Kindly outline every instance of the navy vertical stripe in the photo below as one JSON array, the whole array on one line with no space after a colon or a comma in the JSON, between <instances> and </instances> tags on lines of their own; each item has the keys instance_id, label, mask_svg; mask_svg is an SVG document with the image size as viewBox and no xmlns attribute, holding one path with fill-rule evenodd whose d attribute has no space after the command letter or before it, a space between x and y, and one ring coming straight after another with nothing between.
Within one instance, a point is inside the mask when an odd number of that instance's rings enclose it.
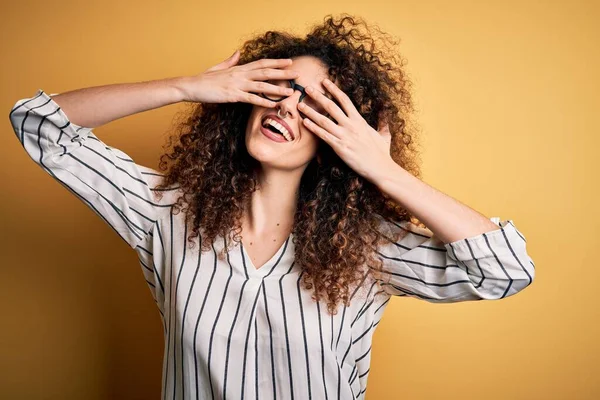
<instances>
[{"instance_id":1,"label":"navy vertical stripe","mask_svg":"<svg viewBox=\"0 0 600 400\"><path fill-rule=\"evenodd\" d=\"M201 307L197 317L194 330L193 341L194 365L194 369L195 373L194 375L196 396L196 400L199 400L199 379L198 356L197 339L198 329L201 317L208 298L215 274L217 270L217 253L213 245L212 247L213 251L214 259L214 263L212 273L205 292Z\"/></svg>"},{"instance_id":2,"label":"navy vertical stripe","mask_svg":"<svg viewBox=\"0 0 600 400\"><path fill-rule=\"evenodd\" d=\"M286 310L282 282L284 277L292 271L293 263L287 274L284 274L279 280L279 286L281 303L282 307L283 317L283 323L285 331L285 342L286 344L287 356L288 374L290 387L289 391L290 397L293 400L294 398L293 378L292 367L292 363L290 351L289 338Z\"/></svg>"},{"instance_id":3,"label":"navy vertical stripe","mask_svg":"<svg viewBox=\"0 0 600 400\"><path fill-rule=\"evenodd\" d=\"M322 326L321 311L320 307L319 302L316 302L317 314L318 318L319 334L320 339L321 357L321 367L323 383L323 388L326 400L328 400L328 396L326 379L325 372L325 352L323 340L323 331Z\"/></svg>"},{"instance_id":4,"label":"navy vertical stripe","mask_svg":"<svg viewBox=\"0 0 600 400\"><path fill-rule=\"evenodd\" d=\"M302 331L304 343L305 356L306 364L306 369L308 392L308 398L312 400L312 391L310 377L309 353L306 333L305 318L302 304L302 300L300 283L304 271L299 274L297 281L298 300L302 325Z\"/></svg>"},{"instance_id":5,"label":"navy vertical stripe","mask_svg":"<svg viewBox=\"0 0 600 400\"><path fill-rule=\"evenodd\" d=\"M185 370L184 363L184 340L185 322L189 303L194 287L196 280L197 275L200 268L201 263L202 255L200 251L198 251L198 261L190 287L188 293L185 304L182 318L181 339L181 359L182 381L182 399L185 399L185 379L183 379L183 375ZM199 237L200 245L201 249L202 242L201 237ZM183 270L183 266L182 264L181 270ZM187 228L185 231L187 232Z\"/></svg>"},{"instance_id":6,"label":"navy vertical stripe","mask_svg":"<svg viewBox=\"0 0 600 400\"><path fill-rule=\"evenodd\" d=\"M261 285L263 294L264 301L265 313L267 320L269 330L270 348L271 367L272 389L272 393L274 400L278 399L277 398L276 383L277 381L276 376L276 372L274 359L273 342L273 335L271 323L268 308L268 301L267 301L265 285Z\"/></svg>"}]
</instances>

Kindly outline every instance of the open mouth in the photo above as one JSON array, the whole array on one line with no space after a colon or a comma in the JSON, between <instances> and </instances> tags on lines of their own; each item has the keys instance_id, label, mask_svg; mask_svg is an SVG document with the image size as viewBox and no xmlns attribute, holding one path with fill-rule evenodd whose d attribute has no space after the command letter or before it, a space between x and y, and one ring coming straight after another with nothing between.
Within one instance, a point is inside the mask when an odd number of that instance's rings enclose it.
<instances>
[{"instance_id":1,"label":"open mouth","mask_svg":"<svg viewBox=\"0 0 600 400\"><path fill-rule=\"evenodd\" d=\"M289 142L293 141L293 135L288 130L288 129L273 118L267 115L262 122L262 126L275 134L280 135L287 141Z\"/></svg>"},{"instance_id":2,"label":"open mouth","mask_svg":"<svg viewBox=\"0 0 600 400\"><path fill-rule=\"evenodd\" d=\"M261 125L260 130L264 136L273 141L281 143L289 143L287 139L281 134L276 133L270 129L267 128Z\"/></svg>"}]
</instances>

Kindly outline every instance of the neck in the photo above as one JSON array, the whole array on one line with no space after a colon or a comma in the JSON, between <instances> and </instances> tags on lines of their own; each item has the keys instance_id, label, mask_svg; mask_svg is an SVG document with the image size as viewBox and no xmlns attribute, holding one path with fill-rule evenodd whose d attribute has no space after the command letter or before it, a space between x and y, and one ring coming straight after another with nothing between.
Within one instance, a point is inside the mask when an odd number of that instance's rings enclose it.
<instances>
[{"instance_id":1,"label":"neck","mask_svg":"<svg viewBox=\"0 0 600 400\"><path fill-rule=\"evenodd\" d=\"M281 230L288 232L292 229L295 211L297 207L300 182L304 168L293 170L285 170L261 167L257 173L258 185L257 190L252 193L251 199L244 213L243 224L243 229L254 234L258 234Z\"/></svg>"}]
</instances>

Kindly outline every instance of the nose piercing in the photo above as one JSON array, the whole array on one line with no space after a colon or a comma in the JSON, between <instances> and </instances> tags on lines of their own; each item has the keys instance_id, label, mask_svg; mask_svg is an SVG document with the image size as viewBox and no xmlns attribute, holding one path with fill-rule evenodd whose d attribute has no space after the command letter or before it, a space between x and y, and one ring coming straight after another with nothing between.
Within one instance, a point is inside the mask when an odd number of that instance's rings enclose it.
<instances>
[{"instance_id":1,"label":"nose piercing","mask_svg":"<svg viewBox=\"0 0 600 400\"><path fill-rule=\"evenodd\" d=\"M277 113L278 117L283 118L284 118L284 117L280 115L281 108L279 109L278 109ZM287 115L287 110L285 114Z\"/></svg>"}]
</instances>

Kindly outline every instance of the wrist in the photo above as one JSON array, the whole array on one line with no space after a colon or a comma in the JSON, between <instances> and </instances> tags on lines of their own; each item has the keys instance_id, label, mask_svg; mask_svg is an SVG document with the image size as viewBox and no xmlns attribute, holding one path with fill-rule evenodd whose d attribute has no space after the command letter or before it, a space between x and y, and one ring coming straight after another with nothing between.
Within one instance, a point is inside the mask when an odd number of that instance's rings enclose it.
<instances>
[{"instance_id":1,"label":"wrist","mask_svg":"<svg viewBox=\"0 0 600 400\"><path fill-rule=\"evenodd\" d=\"M185 76L177 76L179 77L169 78L168 82L170 87L173 89L174 102L182 102L189 101L189 97L187 91L187 86L189 77Z\"/></svg>"},{"instance_id":2,"label":"wrist","mask_svg":"<svg viewBox=\"0 0 600 400\"><path fill-rule=\"evenodd\" d=\"M391 188L398 185L399 182L404 182L413 176L394 161L392 160L386 167L380 169L380 173L375 176L372 181L377 187L381 191L389 194Z\"/></svg>"}]
</instances>

